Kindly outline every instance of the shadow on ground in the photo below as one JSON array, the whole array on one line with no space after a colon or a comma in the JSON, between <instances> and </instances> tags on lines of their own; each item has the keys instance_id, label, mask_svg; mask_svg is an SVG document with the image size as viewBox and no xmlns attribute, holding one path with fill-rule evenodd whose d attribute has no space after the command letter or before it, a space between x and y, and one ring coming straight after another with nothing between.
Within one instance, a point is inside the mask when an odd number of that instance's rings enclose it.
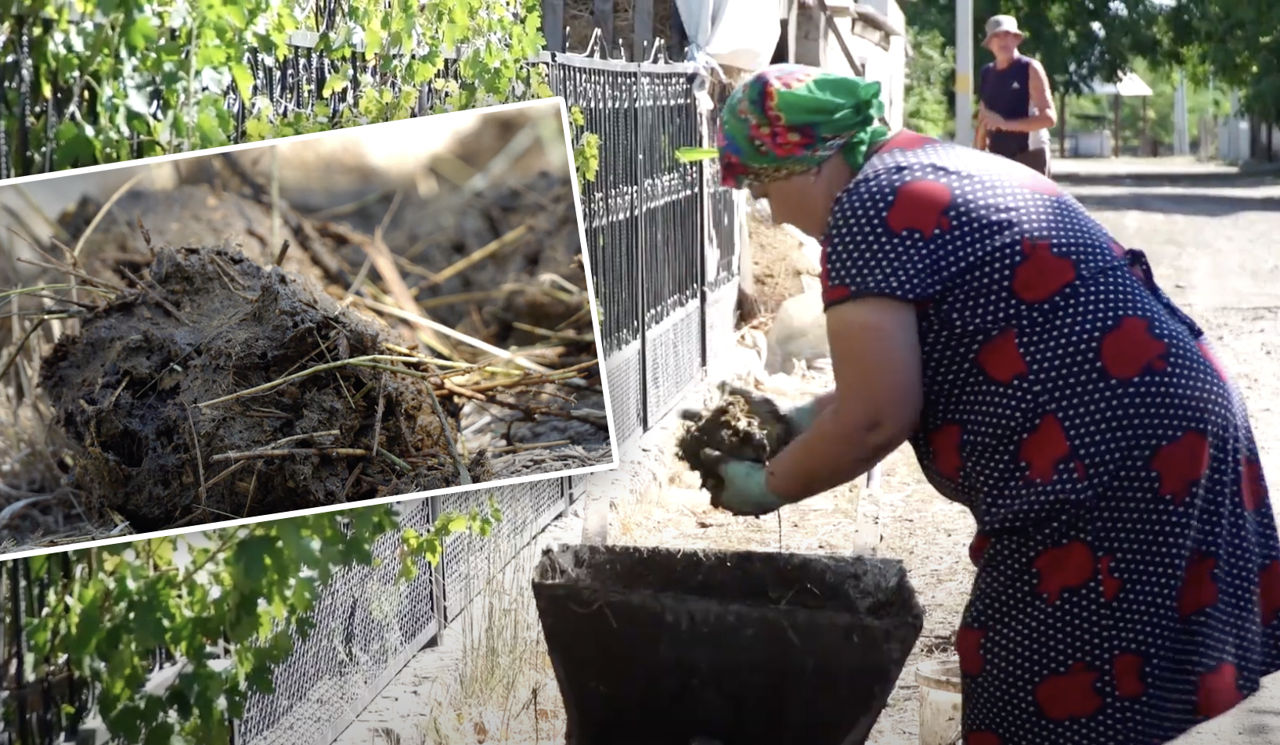
<instances>
[{"instance_id":1,"label":"shadow on ground","mask_svg":"<svg viewBox=\"0 0 1280 745\"><path fill-rule=\"evenodd\" d=\"M1067 184L1067 190L1089 210L1125 210L1209 217L1225 217L1245 212L1280 212L1280 198L1273 189L1257 196L1244 196L1241 181L1221 183L1217 189L1200 185L1193 191L1164 193L1143 189L1123 190L1125 182L1109 184L1116 190L1100 191L1073 189L1074 184Z\"/></svg>"}]
</instances>

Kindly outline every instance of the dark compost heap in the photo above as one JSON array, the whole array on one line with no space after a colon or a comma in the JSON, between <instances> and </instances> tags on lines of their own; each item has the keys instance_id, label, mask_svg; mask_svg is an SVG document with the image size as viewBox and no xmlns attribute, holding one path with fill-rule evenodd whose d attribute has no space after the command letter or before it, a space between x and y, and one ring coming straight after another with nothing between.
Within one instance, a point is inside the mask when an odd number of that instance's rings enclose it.
<instances>
[{"instance_id":1,"label":"dark compost heap","mask_svg":"<svg viewBox=\"0 0 1280 745\"><path fill-rule=\"evenodd\" d=\"M148 270L149 279L85 319L80 335L61 339L42 367L42 382L64 431L80 446L76 483L96 503L112 508L141 529L166 527L191 517L246 516L353 501L457 484L460 474L450 454L449 440L457 438L456 407L445 401L452 414L436 415L427 381L366 367L344 366L293 380L265 392L202 406L215 399L267 384L316 365L383 353L387 335L374 321L345 309L310 284L278 269L266 270L225 248L162 248ZM248 454L264 448L277 451L271 455ZM375 447L384 458L369 458Z\"/></svg>"}]
</instances>

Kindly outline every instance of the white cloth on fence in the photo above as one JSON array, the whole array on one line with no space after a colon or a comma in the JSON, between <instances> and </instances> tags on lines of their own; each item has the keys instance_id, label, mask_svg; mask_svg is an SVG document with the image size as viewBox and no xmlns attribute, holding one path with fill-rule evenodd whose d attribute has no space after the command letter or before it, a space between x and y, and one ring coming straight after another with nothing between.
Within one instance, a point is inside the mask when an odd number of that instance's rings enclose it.
<instances>
[{"instance_id":1,"label":"white cloth on fence","mask_svg":"<svg viewBox=\"0 0 1280 745\"><path fill-rule=\"evenodd\" d=\"M753 72L768 65L777 46L781 31L776 0L675 0L689 40L688 60L698 63L708 70L723 75L721 64Z\"/></svg>"}]
</instances>

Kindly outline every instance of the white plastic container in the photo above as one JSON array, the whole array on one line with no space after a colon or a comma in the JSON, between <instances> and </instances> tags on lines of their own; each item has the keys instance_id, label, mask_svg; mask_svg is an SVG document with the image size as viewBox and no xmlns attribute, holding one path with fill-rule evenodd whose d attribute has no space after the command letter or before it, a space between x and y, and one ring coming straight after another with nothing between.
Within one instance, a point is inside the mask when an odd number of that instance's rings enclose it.
<instances>
[{"instance_id":1,"label":"white plastic container","mask_svg":"<svg viewBox=\"0 0 1280 745\"><path fill-rule=\"evenodd\" d=\"M958 660L948 659L921 663L916 670L916 679L920 690L919 745L958 745L961 741L961 675Z\"/></svg>"}]
</instances>

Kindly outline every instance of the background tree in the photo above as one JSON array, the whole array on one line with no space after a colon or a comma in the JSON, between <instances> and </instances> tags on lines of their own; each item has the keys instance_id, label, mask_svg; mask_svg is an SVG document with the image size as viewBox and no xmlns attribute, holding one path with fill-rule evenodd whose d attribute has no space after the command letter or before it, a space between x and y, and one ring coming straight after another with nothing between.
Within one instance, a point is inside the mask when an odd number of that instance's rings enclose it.
<instances>
[{"instance_id":1,"label":"background tree","mask_svg":"<svg viewBox=\"0 0 1280 745\"><path fill-rule=\"evenodd\" d=\"M955 127L952 112L954 68L954 48L946 44L941 34L935 29L920 29L909 25L907 32L913 55L908 61L906 70L904 126L927 135L948 138L953 137Z\"/></svg>"},{"instance_id":2,"label":"background tree","mask_svg":"<svg viewBox=\"0 0 1280 745\"><path fill-rule=\"evenodd\" d=\"M1014 14L1027 35L1022 49L1043 62L1057 97L1064 125L1073 130L1098 128L1100 116L1112 117L1111 100L1088 93L1094 81L1114 81L1122 71L1133 70L1151 85L1155 94L1148 100L1147 130L1158 143L1172 141L1172 98L1178 69L1187 74L1190 121L1194 139L1200 114L1226 115L1229 90L1241 90L1243 110L1262 121L1280 122L1280 4L1271 0L1179 0L1172 2L1161 0L974 0L974 44L981 43L984 20L997 13ZM943 54L946 66L954 67L955 7L953 0L914 0L903 5L917 55ZM927 76L909 68L908 109L933 106L934 87L922 84ZM1122 108L1123 133L1142 132L1141 106L1128 101ZM954 112L953 68L938 88L946 100L948 112ZM991 56L975 46L974 78ZM918 104L911 99L924 96Z\"/></svg>"},{"instance_id":3,"label":"background tree","mask_svg":"<svg viewBox=\"0 0 1280 745\"><path fill-rule=\"evenodd\" d=\"M1167 41L1162 50L1163 56L1172 63L1184 66L1195 79L1203 82L1211 73L1215 80L1242 92L1242 105L1245 111L1266 122L1280 122L1280 3L1270 0L1178 0L1162 17L1161 27Z\"/></svg>"},{"instance_id":4,"label":"background tree","mask_svg":"<svg viewBox=\"0 0 1280 745\"><path fill-rule=\"evenodd\" d=\"M989 17L1001 13L1014 15L1026 36L1022 49L1042 62L1056 93L1082 93L1098 78L1110 80L1129 67L1134 59L1151 56L1160 49L1157 19L1161 12L1161 4L1148 0L974 0L975 87L978 72L992 57L978 46L984 36L983 27ZM907 22L921 31L936 30L948 46L955 46L955 4L953 0L916 0L905 7Z\"/></svg>"}]
</instances>

